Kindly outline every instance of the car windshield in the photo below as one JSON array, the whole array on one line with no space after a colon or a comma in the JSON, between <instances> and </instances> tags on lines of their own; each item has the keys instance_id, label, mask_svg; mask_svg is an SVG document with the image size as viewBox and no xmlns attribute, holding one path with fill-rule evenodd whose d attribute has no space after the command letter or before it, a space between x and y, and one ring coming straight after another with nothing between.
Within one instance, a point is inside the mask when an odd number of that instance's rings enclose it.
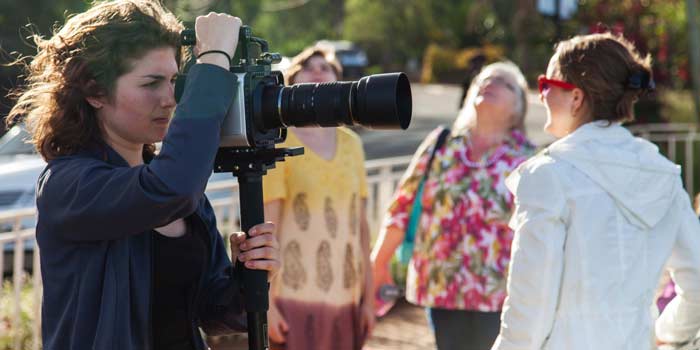
<instances>
[{"instance_id":1,"label":"car windshield","mask_svg":"<svg viewBox=\"0 0 700 350\"><path fill-rule=\"evenodd\" d=\"M4 135L0 139L0 155L32 154L35 152L34 147L31 143L25 141L29 139L29 135L25 129L19 125L15 125Z\"/></svg>"}]
</instances>

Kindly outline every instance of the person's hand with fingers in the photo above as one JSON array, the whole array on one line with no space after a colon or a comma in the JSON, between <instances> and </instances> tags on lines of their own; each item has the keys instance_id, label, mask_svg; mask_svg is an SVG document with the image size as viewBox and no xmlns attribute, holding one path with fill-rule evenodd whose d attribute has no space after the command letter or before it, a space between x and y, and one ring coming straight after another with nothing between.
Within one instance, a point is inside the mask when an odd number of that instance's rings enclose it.
<instances>
[{"instance_id":1,"label":"person's hand with fingers","mask_svg":"<svg viewBox=\"0 0 700 350\"><path fill-rule=\"evenodd\" d=\"M274 343L279 344L284 344L286 341L286 335L289 329L289 327L285 319L276 306L274 302L270 304L268 315L268 333L269 337Z\"/></svg>"},{"instance_id":2,"label":"person's hand with fingers","mask_svg":"<svg viewBox=\"0 0 700 350\"><path fill-rule=\"evenodd\" d=\"M274 234L275 226L272 222L268 222L251 227L249 231L249 236L247 239L245 234L241 232L235 233L231 236L230 240L232 251L232 259L238 263L244 263L246 268L257 270L263 270L268 271L268 281L272 279L278 272L281 266L279 250L279 242Z\"/></svg>"},{"instance_id":3,"label":"person's hand with fingers","mask_svg":"<svg viewBox=\"0 0 700 350\"><path fill-rule=\"evenodd\" d=\"M374 295L365 295L361 307L361 328L366 336L365 335L365 339L368 338L371 334L376 322L375 311Z\"/></svg>"},{"instance_id":4,"label":"person's hand with fingers","mask_svg":"<svg viewBox=\"0 0 700 350\"><path fill-rule=\"evenodd\" d=\"M206 63L218 65L228 70L230 66L230 58L234 55L238 42L239 33L242 23L240 18L226 14L210 12L207 16L198 16L195 21L196 43L194 53L198 58L197 63Z\"/></svg>"}]
</instances>

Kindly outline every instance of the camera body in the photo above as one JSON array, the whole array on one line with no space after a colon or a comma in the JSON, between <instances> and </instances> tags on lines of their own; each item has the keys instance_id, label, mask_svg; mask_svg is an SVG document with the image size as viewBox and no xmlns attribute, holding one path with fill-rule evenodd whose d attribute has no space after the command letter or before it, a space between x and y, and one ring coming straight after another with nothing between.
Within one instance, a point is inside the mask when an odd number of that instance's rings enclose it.
<instances>
[{"instance_id":1,"label":"camera body","mask_svg":"<svg viewBox=\"0 0 700 350\"><path fill-rule=\"evenodd\" d=\"M272 71L271 66L281 61L281 56L277 53L269 53L267 41L252 36L252 29L248 26L241 26L237 48L229 70L237 76L238 83L231 106L227 113L221 128L220 143L220 148L274 148L274 144L283 142L286 137L286 129L280 128L265 129L260 123L256 123L256 118L261 119L261 103L260 98L262 91L265 87L284 86L284 79L282 73L278 71ZM193 30L186 30L182 32L183 45L195 45L195 34Z\"/></svg>"}]
</instances>

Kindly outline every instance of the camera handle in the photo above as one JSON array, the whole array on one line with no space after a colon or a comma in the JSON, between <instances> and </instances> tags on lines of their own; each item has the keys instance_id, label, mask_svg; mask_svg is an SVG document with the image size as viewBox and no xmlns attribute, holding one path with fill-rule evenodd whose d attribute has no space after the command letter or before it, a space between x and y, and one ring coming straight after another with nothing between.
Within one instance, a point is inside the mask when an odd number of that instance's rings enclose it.
<instances>
[{"instance_id":1,"label":"camera handle","mask_svg":"<svg viewBox=\"0 0 700 350\"><path fill-rule=\"evenodd\" d=\"M262 177L268 169L273 168L276 161L283 161L286 156L295 156L303 154L303 147L267 149L259 149L245 148L241 149L227 148L222 148L218 151L215 162L215 172L230 172L237 177L239 185L240 212L241 228L248 236L248 231L254 226L264 222L264 211ZM249 350L269 350L267 314L269 306L269 284L267 280L267 272L259 270L252 270L247 268L242 264L236 264L236 273L240 273L247 317L248 345Z\"/></svg>"}]
</instances>

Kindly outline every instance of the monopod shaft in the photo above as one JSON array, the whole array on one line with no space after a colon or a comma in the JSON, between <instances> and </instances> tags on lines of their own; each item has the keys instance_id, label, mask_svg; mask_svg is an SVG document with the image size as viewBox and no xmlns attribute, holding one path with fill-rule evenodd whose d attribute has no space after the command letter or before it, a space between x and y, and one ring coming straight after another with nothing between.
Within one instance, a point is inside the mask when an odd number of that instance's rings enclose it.
<instances>
[{"instance_id":1,"label":"monopod shaft","mask_svg":"<svg viewBox=\"0 0 700 350\"><path fill-rule=\"evenodd\" d=\"M269 349L267 317L267 312L269 305L269 288L267 271L246 269L244 264L237 264L242 275L242 285L248 324L247 325L249 350L265 350ZM253 226L264 222L264 215L262 181L262 174L239 174L238 179L239 185L241 220L241 226L246 235Z\"/></svg>"}]
</instances>

